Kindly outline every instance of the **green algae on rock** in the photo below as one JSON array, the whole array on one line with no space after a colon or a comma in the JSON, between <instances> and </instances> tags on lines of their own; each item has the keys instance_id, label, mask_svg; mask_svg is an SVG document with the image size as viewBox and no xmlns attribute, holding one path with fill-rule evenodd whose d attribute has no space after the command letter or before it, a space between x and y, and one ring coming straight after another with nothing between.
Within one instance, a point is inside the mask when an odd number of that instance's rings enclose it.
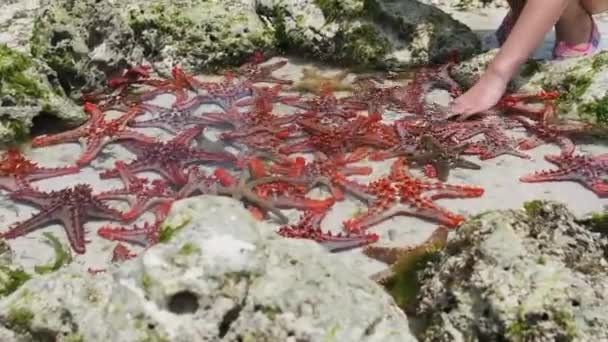
<instances>
[{"instance_id":1,"label":"green algae on rock","mask_svg":"<svg viewBox=\"0 0 608 342\"><path fill-rule=\"evenodd\" d=\"M579 126L584 131L605 136L608 132L608 51L603 51L589 57L582 57L556 61L541 61L531 60L524 65L519 74L509 83L509 90L513 91L534 92L545 90L549 91L556 90L560 94L557 100L556 117L551 123L576 131ZM498 51L494 50L465 61L454 67L451 71L453 77L466 88L470 88L481 75L490 61Z\"/></svg>"},{"instance_id":2,"label":"green algae on rock","mask_svg":"<svg viewBox=\"0 0 608 342\"><path fill-rule=\"evenodd\" d=\"M55 254L53 261L47 264L43 265L37 265L34 269L36 273L41 274L50 273L56 271L65 265L69 264L72 260L72 256L70 250L64 247L61 243L58 238L51 233L45 232L43 235L51 246Z\"/></svg>"},{"instance_id":3,"label":"green algae on rock","mask_svg":"<svg viewBox=\"0 0 608 342\"><path fill-rule=\"evenodd\" d=\"M157 341L261 341L277 342L292 339L311 341L363 341L404 342L415 341L409 330L407 319L383 289L364 277L351 272L344 265L327 255L325 249L312 241L283 239L274 233L274 227L254 219L238 200L213 196L200 196L179 201L174 204L167 220L168 226L177 227L186 223L165 243L155 245L113 270L95 275L84 272L74 263L48 274L35 276L11 295L0 300L0 338L11 332L15 337L6 341L37 340L31 337L44 332L49 336L74 336L84 341L111 340L128 342Z\"/></svg>"},{"instance_id":4,"label":"green algae on rock","mask_svg":"<svg viewBox=\"0 0 608 342\"><path fill-rule=\"evenodd\" d=\"M421 335L421 341L450 341L454 340L477 341L596 341L608 339L608 298L603 294L608 293L608 285L605 280L608 264L605 253L608 241L577 223L574 216L563 205L552 202L533 201L526 206L527 210L490 211L462 225L450 240L438 263L428 270L422 286L417 314L428 324Z\"/></svg>"},{"instance_id":5,"label":"green algae on rock","mask_svg":"<svg viewBox=\"0 0 608 342\"><path fill-rule=\"evenodd\" d=\"M23 270L22 268L17 266L12 263L12 252L8 244L4 241L0 241L0 298L9 295L15 291L27 281L30 279L30 275Z\"/></svg>"},{"instance_id":6,"label":"green algae on rock","mask_svg":"<svg viewBox=\"0 0 608 342\"><path fill-rule=\"evenodd\" d=\"M22 53L0 43L0 144L9 144L22 141L26 139L33 124L32 119L42 113L52 115L71 124L82 122L85 118L85 113L68 100L61 91L57 92L50 83L44 66Z\"/></svg>"},{"instance_id":7,"label":"green algae on rock","mask_svg":"<svg viewBox=\"0 0 608 342\"><path fill-rule=\"evenodd\" d=\"M73 98L79 97L79 91L98 89L105 79L128 65L149 62L160 75L169 74L171 67L179 63L187 72L194 73L239 65L256 50L275 52L295 52L321 61L359 68L387 68L417 65L443 61L455 51L465 58L477 51L480 45L477 37L468 28L437 8L419 3L415 0L258 0L188 0L176 2L167 0L141 0L126 2L103 0L86 0L75 2L49 0L36 23L31 41L31 54L42 59L60 75L59 82L63 90Z\"/></svg>"}]
</instances>

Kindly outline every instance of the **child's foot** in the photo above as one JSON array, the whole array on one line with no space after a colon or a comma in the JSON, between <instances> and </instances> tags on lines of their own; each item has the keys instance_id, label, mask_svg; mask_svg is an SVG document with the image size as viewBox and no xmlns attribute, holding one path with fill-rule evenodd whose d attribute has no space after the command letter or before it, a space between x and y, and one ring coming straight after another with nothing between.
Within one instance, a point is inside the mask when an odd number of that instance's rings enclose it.
<instances>
[{"instance_id":1,"label":"child's foot","mask_svg":"<svg viewBox=\"0 0 608 342\"><path fill-rule=\"evenodd\" d=\"M592 26L590 35L588 41L584 43L580 44L569 44L563 41L556 42L556 44L553 50L553 57L556 59L562 59L574 57L588 56L596 52L598 48L600 41L601 36L599 32L598 28L592 16L591 21Z\"/></svg>"},{"instance_id":2,"label":"child's foot","mask_svg":"<svg viewBox=\"0 0 608 342\"><path fill-rule=\"evenodd\" d=\"M509 80L499 74L488 69L482 76L476 84L465 93L456 99L451 106L451 111L457 114L461 114L461 120L471 115L485 111L495 106L505 92Z\"/></svg>"}]
</instances>

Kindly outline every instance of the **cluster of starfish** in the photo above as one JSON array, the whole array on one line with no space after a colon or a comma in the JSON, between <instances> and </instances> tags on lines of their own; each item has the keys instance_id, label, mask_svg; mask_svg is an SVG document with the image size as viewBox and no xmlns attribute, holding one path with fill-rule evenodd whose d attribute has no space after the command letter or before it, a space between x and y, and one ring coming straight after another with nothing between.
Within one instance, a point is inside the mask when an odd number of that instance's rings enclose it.
<instances>
[{"instance_id":1,"label":"cluster of starfish","mask_svg":"<svg viewBox=\"0 0 608 342\"><path fill-rule=\"evenodd\" d=\"M228 196L242 201L255 217L278 220L282 225L277 232L284 237L312 239L334 251L376 243L379 237L368 228L397 215L414 216L450 227L457 227L465 218L438 205L435 200L443 198L469 198L481 196L484 191L481 187L445 183L452 168L480 169L479 165L465 159L462 155L475 155L484 160L507 154L527 159L523 151L547 142L556 143L562 147L562 155L546 157L560 169L523 177L522 181L579 180L600 195L608 194L606 182L602 178L606 171L608 156L575 156L573 143L561 132L547 124L553 110L554 93L507 95L492 112L464 118L453 115L446 108L426 102L425 95L435 88L442 88L456 96L462 91L449 75L450 64L422 69L411 82L404 85L387 85L375 79L360 77L353 84L355 90L351 96L338 98L327 83L314 95L290 95L283 93L291 82L272 75L287 62L266 63L257 54L250 62L227 74L218 82L204 82L175 66L169 79L154 78L146 66L135 67L108 81L106 90L84 95L84 108L90 119L80 127L60 134L38 136L32 142L33 147L69 142L80 142L84 150L73 167L46 169L28 161L17 151L8 151L0 162L0 188L10 192L10 198L36 205L41 209L28 220L15 224L0 236L9 239L24 235L53 221L62 222L74 252L84 253L86 244L84 224L90 217L130 224L148 210L155 215L155 221L129 227L104 226L97 232L101 237L119 242L114 251L114 260L124 260L134 256L123 243L149 247L159 241L159 228L174 201L198 194ZM119 177L125 185L121 188L95 194L87 183L45 193L30 183L36 180L78 172L96 158L107 144L122 144L136 156L131 162L117 161L113 167L98 174L102 179ZM329 209L347 196L363 201L367 208L361 214L345 221L336 234L322 230L321 225ZM367 183L356 182L352 177L370 175L373 169L361 162L395 159L389 174ZM173 135L169 141L161 141L140 132L143 127L161 129ZM515 126L526 128L533 136L520 142L512 138L505 132ZM297 223L290 225L283 209L295 209L304 212ZM170 94L175 99L168 108L154 104L157 96ZM108 205L109 200L126 201L130 206L125 213ZM309 192L316 187L327 188L327 198L311 198ZM275 112L276 103L293 107L294 113L285 116ZM383 119L388 110L400 113L400 118L390 124ZM213 142L204 134L211 130L220 131L218 142ZM160 178L152 180L139 176L144 171L157 172ZM108 118L110 110L122 114L113 120ZM413 168L421 168L424 176L416 177ZM227 145L239 152L227 152ZM212 106L215 111L201 111Z\"/></svg>"}]
</instances>

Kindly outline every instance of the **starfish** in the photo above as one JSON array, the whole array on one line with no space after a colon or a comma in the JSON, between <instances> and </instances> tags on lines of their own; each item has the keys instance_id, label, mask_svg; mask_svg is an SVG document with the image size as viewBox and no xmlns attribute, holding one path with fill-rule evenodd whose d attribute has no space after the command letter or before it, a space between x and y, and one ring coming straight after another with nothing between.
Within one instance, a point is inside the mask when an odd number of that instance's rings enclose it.
<instances>
[{"instance_id":1,"label":"starfish","mask_svg":"<svg viewBox=\"0 0 608 342\"><path fill-rule=\"evenodd\" d=\"M153 89L141 93L139 98L140 102L151 100L160 95L169 93L175 95L175 100L172 106L179 106L188 100L188 91L196 92L202 82L197 81L194 76L186 74L180 67L174 66L171 71L172 79L165 80L163 79L151 79L144 82L147 85L152 87Z\"/></svg>"},{"instance_id":2,"label":"starfish","mask_svg":"<svg viewBox=\"0 0 608 342\"><path fill-rule=\"evenodd\" d=\"M288 145L281 148L280 153L288 154L320 151L329 155L332 157L360 147L367 146L378 148L389 148L393 146L397 143L397 138L392 127L384 124L380 122L381 118L379 114L368 116L358 116L351 120L340 123L334 126L330 126L319 123L319 120L306 118L297 121L298 125L310 136Z\"/></svg>"},{"instance_id":3,"label":"starfish","mask_svg":"<svg viewBox=\"0 0 608 342\"><path fill-rule=\"evenodd\" d=\"M368 113L378 113L382 114L384 112L385 108L389 106L393 98L394 94L399 88L397 87L380 87L377 83L370 79L360 79L356 82L358 89L354 95L341 99L341 101L346 108L350 108L356 110L367 110Z\"/></svg>"},{"instance_id":4,"label":"starfish","mask_svg":"<svg viewBox=\"0 0 608 342\"><path fill-rule=\"evenodd\" d=\"M485 139L480 141L470 143L463 154L479 155L479 160L486 160L495 158L499 156L508 154L514 156L524 159L530 159L530 156L516 149L517 141L506 135L503 131L496 129L484 132Z\"/></svg>"},{"instance_id":5,"label":"starfish","mask_svg":"<svg viewBox=\"0 0 608 342\"><path fill-rule=\"evenodd\" d=\"M12 192L24 187L29 187L29 183L33 181L71 174L78 173L80 169L76 166L55 168L46 168L38 166L37 164L27 159L17 149L10 149L3 154L0 160L0 188Z\"/></svg>"},{"instance_id":6,"label":"starfish","mask_svg":"<svg viewBox=\"0 0 608 342\"><path fill-rule=\"evenodd\" d=\"M212 195L229 196L238 200L243 200L264 211L272 212L283 224L288 222L287 217L279 210L278 206L282 206L280 202L264 198L258 194L254 189L258 186L279 181L277 177L264 177L256 179L252 178L250 170L244 170L238 180L224 169L218 168L214 171L213 176L209 176L197 169L192 169L189 173L188 181L180 191L179 198L184 198L196 193ZM322 207L327 207L326 203L322 202Z\"/></svg>"},{"instance_id":7,"label":"starfish","mask_svg":"<svg viewBox=\"0 0 608 342\"><path fill-rule=\"evenodd\" d=\"M608 153L593 156L585 155L562 155L555 156L549 155L544 158L559 167L555 170L537 172L520 178L521 182L571 181L579 182L592 191L599 197L603 198L608 197L608 183L607 179L608 171Z\"/></svg>"},{"instance_id":8,"label":"starfish","mask_svg":"<svg viewBox=\"0 0 608 342\"><path fill-rule=\"evenodd\" d=\"M31 188L24 188L10 194L12 199L29 202L41 207L40 211L28 219L12 226L8 231L1 234L2 238L11 239L25 235L48 223L58 220L62 222L72 248L76 253L84 254L86 241L85 236L84 224L87 217L92 217L100 219L115 220L122 221L121 213L103 204L92 192L92 188L85 184L79 184L73 187L64 189L58 191L44 192Z\"/></svg>"},{"instance_id":9,"label":"starfish","mask_svg":"<svg viewBox=\"0 0 608 342\"><path fill-rule=\"evenodd\" d=\"M83 125L75 129L54 135L44 135L34 138L32 142L32 146L46 146L59 143L83 140L84 151L76 162L78 166L84 166L88 164L97 156L104 146L112 142L120 140L134 140L147 143L153 142L154 138L148 137L135 131L127 129L127 123L140 113L140 108L136 107L132 107L128 112L118 118L110 121L106 121L104 113L95 105L87 102L84 106L85 111L89 114L89 120Z\"/></svg>"},{"instance_id":10,"label":"starfish","mask_svg":"<svg viewBox=\"0 0 608 342\"><path fill-rule=\"evenodd\" d=\"M341 71L331 76L324 76L317 68L304 68L302 71L303 78L293 86L293 90L306 91L318 94L323 94L327 88L333 89L335 91L348 91L353 90L352 84L346 83L345 80L348 75L348 71Z\"/></svg>"},{"instance_id":11,"label":"starfish","mask_svg":"<svg viewBox=\"0 0 608 342\"><path fill-rule=\"evenodd\" d=\"M300 184L308 184L309 189L318 184L322 184L328 187L335 200L340 201L344 199L344 193L342 189L340 180L347 176L358 175L370 175L373 170L369 167L363 166L351 166L351 164L361 161L367 156L367 149L361 148L341 157L329 158L324 154L320 152L314 152L314 161L308 162L302 157L296 157L294 162L286 165L274 164L271 168L272 172L286 177L290 177L296 180Z\"/></svg>"},{"instance_id":12,"label":"starfish","mask_svg":"<svg viewBox=\"0 0 608 342\"><path fill-rule=\"evenodd\" d=\"M554 142L560 146L562 155L572 155L575 150L575 146L571 139L570 139L562 133L540 122L531 123L529 120L522 116L513 116L513 118L524 126L526 130L534 134L536 136L529 138L520 140L518 144L519 149L524 150L530 150L547 142Z\"/></svg>"},{"instance_id":13,"label":"starfish","mask_svg":"<svg viewBox=\"0 0 608 342\"><path fill-rule=\"evenodd\" d=\"M104 91L87 93L82 95L82 100L85 102L95 103L101 109L106 110L118 106L123 106L130 107L135 104L138 100L137 94L131 94L131 89L132 85L140 85L145 83L150 77L149 71L151 67L149 66L137 66L126 70L119 76L111 78L106 83L111 90L109 93Z\"/></svg>"},{"instance_id":14,"label":"starfish","mask_svg":"<svg viewBox=\"0 0 608 342\"><path fill-rule=\"evenodd\" d=\"M336 252L359 247L373 243L378 241L378 234L364 232L359 234L350 234L340 232L336 234L329 232L324 232L321 228L321 223L326 215L327 210L319 210L315 211L305 211L296 225L287 225L280 227L277 233L282 236L288 238L307 239L316 241L331 252Z\"/></svg>"},{"instance_id":15,"label":"starfish","mask_svg":"<svg viewBox=\"0 0 608 342\"><path fill-rule=\"evenodd\" d=\"M168 108L147 103L139 105L141 109L148 112L153 116L151 119L135 121L130 121L129 126L135 128L139 128L154 127L162 129L173 134L177 134L194 125L199 126L203 126L209 124L209 120L204 116L194 115L194 108L187 108L183 106L178 109L174 107Z\"/></svg>"},{"instance_id":16,"label":"starfish","mask_svg":"<svg viewBox=\"0 0 608 342\"><path fill-rule=\"evenodd\" d=\"M408 171L404 158L399 158L393 164L389 175L374 181L367 185L359 185L353 181L341 180L350 188L352 193L368 203L368 211L353 219L344 222L345 229L350 232L355 232L367 229L372 226L396 215L411 215L438 222L450 227L457 227L465 218L453 213L435 204L434 200L444 198L465 198L480 197L484 191L481 187L446 184L441 182L414 178ZM429 196L424 193L431 193Z\"/></svg>"},{"instance_id":17,"label":"starfish","mask_svg":"<svg viewBox=\"0 0 608 342\"><path fill-rule=\"evenodd\" d=\"M287 60L280 60L276 62L264 65L264 58L260 53L253 56L250 62L244 64L236 70L235 74L248 80L253 83L257 83L261 82L266 83L272 83L289 85L293 83L291 80L280 79L272 75L273 72L281 68L287 64Z\"/></svg>"},{"instance_id":18,"label":"starfish","mask_svg":"<svg viewBox=\"0 0 608 342\"><path fill-rule=\"evenodd\" d=\"M199 82L197 85L197 89L206 92L196 96L189 100L177 105L178 109L187 108L195 108L201 105L208 104L218 105L222 110L226 111L233 106L239 101L245 98L253 95L253 85L249 80L241 81L237 80L232 73L226 73L222 81L220 82Z\"/></svg>"},{"instance_id":19,"label":"starfish","mask_svg":"<svg viewBox=\"0 0 608 342\"><path fill-rule=\"evenodd\" d=\"M113 227L108 225L104 226L97 231L98 235L103 238L112 241L122 242L147 248L159 242L159 231L162 221L156 221L155 223L151 224L147 222L142 226L135 225L131 228L121 227Z\"/></svg>"},{"instance_id":20,"label":"starfish","mask_svg":"<svg viewBox=\"0 0 608 342\"><path fill-rule=\"evenodd\" d=\"M281 85L276 85L272 87L268 87L256 86L252 87L252 92L251 96L242 99L235 102L235 105L241 107L255 104L258 100L262 99L269 103L280 103L288 105L292 105L298 101L302 98L298 95L280 95L283 88Z\"/></svg>"},{"instance_id":21,"label":"starfish","mask_svg":"<svg viewBox=\"0 0 608 342\"><path fill-rule=\"evenodd\" d=\"M100 193L97 197L101 200L127 200L131 206L130 210L123 214L123 219L129 221L136 219L144 212L150 208L154 208L160 205L166 205L171 203L177 198L177 194L170 189L166 181L159 179L154 180L151 182L144 178L139 178L132 172L129 169L123 161L115 161L115 168L118 172L125 186L124 188Z\"/></svg>"},{"instance_id":22,"label":"starfish","mask_svg":"<svg viewBox=\"0 0 608 342\"><path fill-rule=\"evenodd\" d=\"M343 118L351 118L357 115L357 111L353 109L341 105L341 101L336 98L334 94L334 89L328 85L323 85L320 90L318 95L312 98L306 98L295 101L290 101L288 104L295 107L320 116L339 116Z\"/></svg>"},{"instance_id":23,"label":"starfish","mask_svg":"<svg viewBox=\"0 0 608 342\"><path fill-rule=\"evenodd\" d=\"M199 148L192 147L188 144L204 130L200 127L192 127L166 142L140 143L141 142L125 144L127 148L137 155L136 159L124 167L133 173L145 171L154 171L158 172L168 181L173 185L180 186L185 184L187 180L183 169L190 164L204 162L216 162L235 163L236 157L227 152L209 152ZM99 176L103 179L115 177L120 175L117 169L103 171Z\"/></svg>"},{"instance_id":24,"label":"starfish","mask_svg":"<svg viewBox=\"0 0 608 342\"><path fill-rule=\"evenodd\" d=\"M461 168L473 170L479 170L481 167L477 164L461 158L460 155L469 145L465 143L455 146L443 145L437 139L430 135L422 135L416 148L407 150L405 149L393 150L388 156L392 157L403 156L410 162L416 164L427 165L427 170L434 175L441 181L446 181L449 175L450 169L455 168ZM428 169L428 166L432 166L432 171Z\"/></svg>"},{"instance_id":25,"label":"starfish","mask_svg":"<svg viewBox=\"0 0 608 342\"><path fill-rule=\"evenodd\" d=\"M131 252L124 244L120 243L118 243L113 250L111 262L114 263L121 263L128 260L135 258L137 254ZM98 271L104 272L106 270L95 270Z\"/></svg>"}]
</instances>

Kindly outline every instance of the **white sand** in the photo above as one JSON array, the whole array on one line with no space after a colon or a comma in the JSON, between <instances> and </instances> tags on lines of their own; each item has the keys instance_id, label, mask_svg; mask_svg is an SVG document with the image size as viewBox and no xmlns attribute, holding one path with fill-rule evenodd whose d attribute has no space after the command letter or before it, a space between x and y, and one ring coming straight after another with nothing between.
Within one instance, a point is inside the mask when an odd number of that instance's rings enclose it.
<instances>
[{"instance_id":1,"label":"white sand","mask_svg":"<svg viewBox=\"0 0 608 342\"><path fill-rule=\"evenodd\" d=\"M559 151L557 146L545 145L528 152L532 159L526 160L511 156L504 156L480 163L475 157L469 159L482 165L482 170L477 171L457 169L452 171L448 183L484 186L486 191L483 197L475 199L443 200L438 202L456 213L471 215L492 209L520 208L524 201L535 199L557 200L567 203L577 215L602 210L608 201L600 199L594 194L577 183L546 183L528 184L519 182L517 177L542 169L550 169L554 166L543 159L545 154L554 154ZM35 184L45 190L59 189L65 186L83 182L89 183L98 191L122 186L118 179L102 181L98 178L97 173L112 166L115 159L129 160L133 157L121 146L112 145L105 148L101 156L79 174L46 180ZM380 243L390 245L409 245L421 242L430 234L436 225L411 217L396 217L376 226L372 230L381 236ZM10 241L19 262L28 267L50 261L53 256L52 249L42 242L42 232L52 232L67 245L67 239L60 225L52 225L25 236ZM87 253L74 259L85 268L103 268L109 262L114 242L104 240L97 236L96 231L103 223L91 222L86 224L87 236L91 241L87 246ZM46 166L68 165L73 163L81 152L78 144L64 144L56 146L34 149L28 152L33 159ZM497 26L505 11L493 10L475 14L457 12L454 16L473 27L481 35ZM0 219L5 229L14 222L26 219L38 210L28 206L14 203L0 193ZM333 255L363 275L369 275L384 268L384 264L368 259L358 249ZM336 204L324 222L324 228L336 231L340 230L342 221L352 216L365 205L354 200L347 200ZM300 77L300 68L311 64L294 61L276 72L276 76L293 79ZM594 154L608 152L607 146L593 145L578 145L578 152ZM391 162L373 163L375 171L371 178L386 174ZM548 38L537 56L546 56L552 44L552 37ZM170 136L152 128L143 132L166 139ZM608 35L608 22L600 21L600 29ZM294 223L300 214L296 211L287 213ZM281 111L293 110L280 105L276 107ZM169 99L159 101L164 105L169 105ZM329 74L337 70L323 69Z\"/></svg>"}]
</instances>

